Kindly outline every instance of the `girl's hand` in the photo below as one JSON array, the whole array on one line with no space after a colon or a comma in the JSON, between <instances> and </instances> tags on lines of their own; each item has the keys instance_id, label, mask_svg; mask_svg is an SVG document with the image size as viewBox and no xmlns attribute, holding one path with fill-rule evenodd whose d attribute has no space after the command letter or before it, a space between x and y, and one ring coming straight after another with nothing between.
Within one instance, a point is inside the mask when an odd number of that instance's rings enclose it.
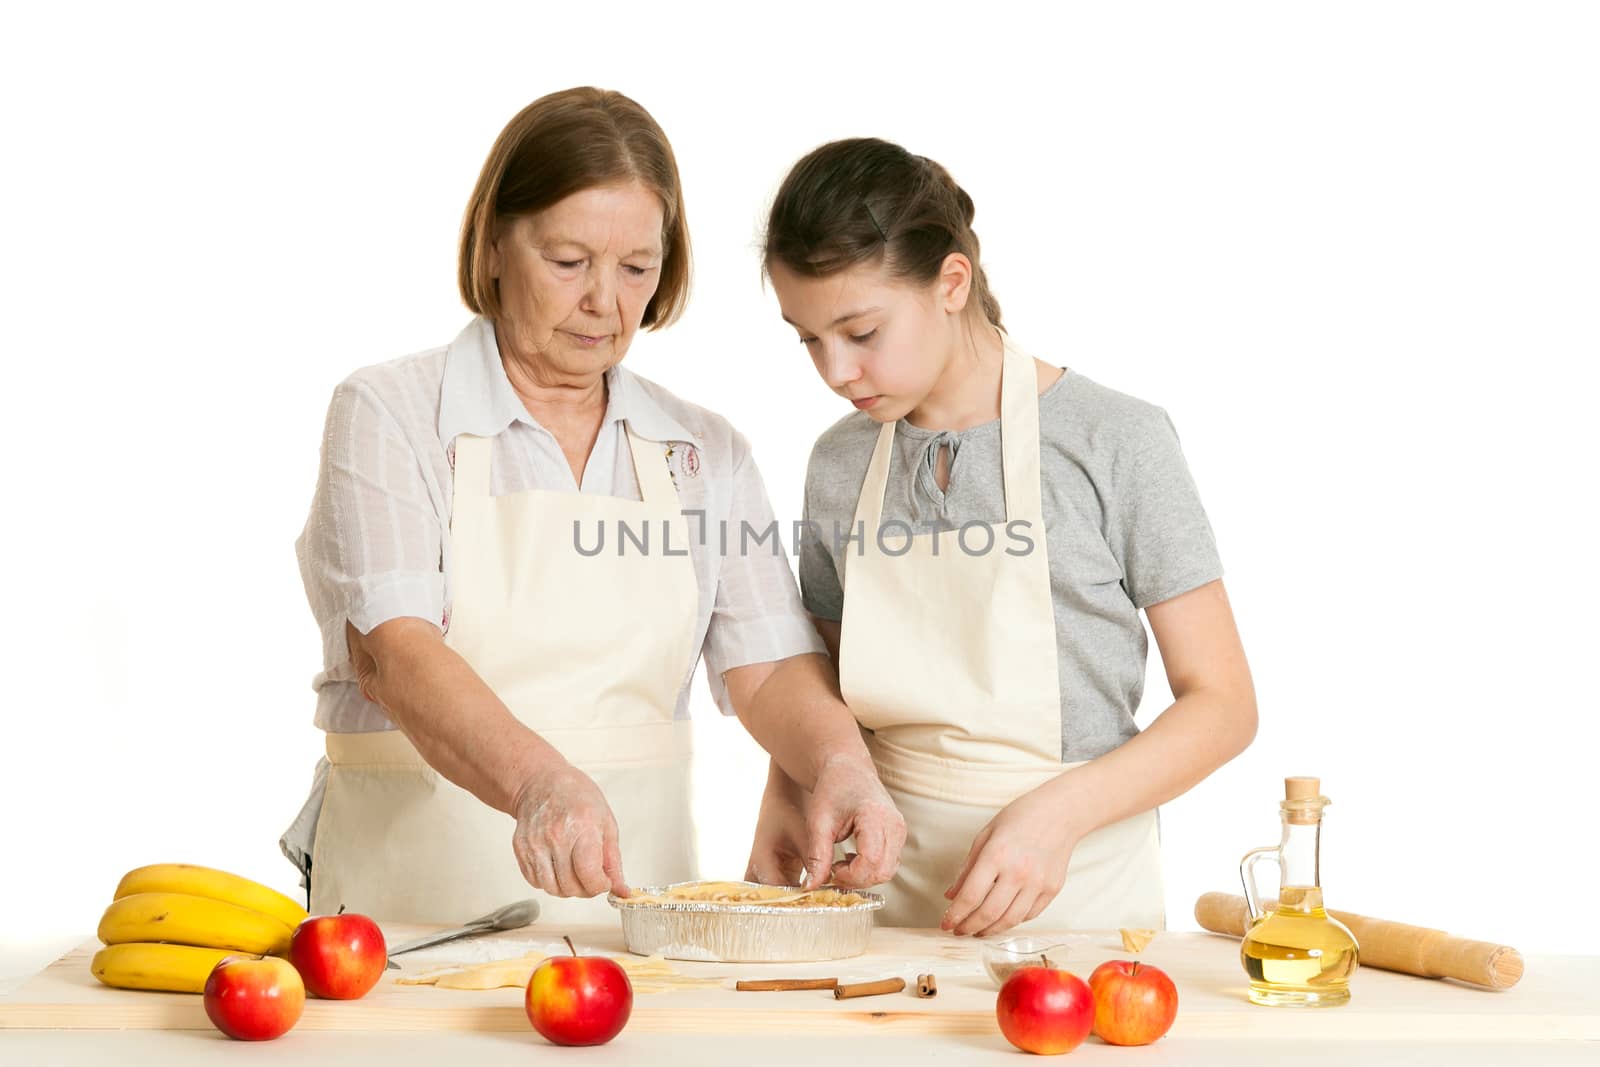
<instances>
[{"instance_id":1,"label":"girl's hand","mask_svg":"<svg viewBox=\"0 0 1600 1067\"><path fill-rule=\"evenodd\" d=\"M1072 852L1082 835L1063 809L1059 778L1017 798L998 813L976 837L959 876L945 894L952 902L940 926L959 935L973 934L982 936L1001 933L1038 916L1062 890Z\"/></svg>"},{"instance_id":2,"label":"girl's hand","mask_svg":"<svg viewBox=\"0 0 1600 1067\"><path fill-rule=\"evenodd\" d=\"M746 881L770 885L790 886L799 885L804 875L807 835L804 792L772 761L769 768L769 780L762 799L751 852L744 877Z\"/></svg>"}]
</instances>

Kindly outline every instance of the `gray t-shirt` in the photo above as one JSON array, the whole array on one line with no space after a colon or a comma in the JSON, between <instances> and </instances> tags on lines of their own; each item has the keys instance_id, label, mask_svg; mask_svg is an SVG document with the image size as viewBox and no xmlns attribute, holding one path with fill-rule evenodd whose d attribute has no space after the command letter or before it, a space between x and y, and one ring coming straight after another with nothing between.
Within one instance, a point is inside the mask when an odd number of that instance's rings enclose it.
<instances>
[{"instance_id":1,"label":"gray t-shirt","mask_svg":"<svg viewBox=\"0 0 1600 1067\"><path fill-rule=\"evenodd\" d=\"M1222 568L1211 529L1181 451L1176 432L1164 409L1108 388L1069 369L1039 397L1042 500L1057 638L1063 761L1091 760L1117 747L1139 732L1133 718L1142 697L1148 644L1138 611L1221 577ZM956 432L926 430L898 423L881 521L909 522L916 530L955 529L969 521L1000 522L1005 520L999 420ZM840 621L849 558L858 548L838 549L834 531L850 534L860 493L880 425L858 411L837 422L818 439L810 458L805 489L805 518L820 527L820 536L802 539L798 570L804 604L818 618ZM951 451L948 491L938 489L934 464L941 444Z\"/></svg>"}]
</instances>

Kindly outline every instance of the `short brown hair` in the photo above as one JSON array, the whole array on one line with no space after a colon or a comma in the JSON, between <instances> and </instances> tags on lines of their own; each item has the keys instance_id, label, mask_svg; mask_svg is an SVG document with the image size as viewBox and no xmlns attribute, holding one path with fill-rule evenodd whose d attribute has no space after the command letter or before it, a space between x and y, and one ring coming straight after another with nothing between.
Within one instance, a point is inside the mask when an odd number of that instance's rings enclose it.
<instances>
[{"instance_id":1,"label":"short brown hair","mask_svg":"<svg viewBox=\"0 0 1600 1067\"><path fill-rule=\"evenodd\" d=\"M961 251L974 265L970 298L992 324L1001 328L1001 310L979 261L980 244L971 224L976 213L973 201L941 165L890 142L871 137L833 141L812 151L794 165L780 187L770 211L763 249L763 268L769 270L774 261L803 276L825 277L864 262L882 261L892 276L930 285L939 275L946 256Z\"/></svg>"},{"instance_id":2,"label":"short brown hair","mask_svg":"<svg viewBox=\"0 0 1600 1067\"><path fill-rule=\"evenodd\" d=\"M664 132L644 108L622 93L583 86L543 96L520 111L499 134L482 168L463 218L458 261L458 285L463 301L473 312L495 320L501 312L497 282L489 273L489 253L497 223L538 212L577 192L621 182L637 181L654 191L663 202L663 260L657 288L643 314L641 326L654 329L668 325L682 315L689 293L691 250L676 159Z\"/></svg>"}]
</instances>

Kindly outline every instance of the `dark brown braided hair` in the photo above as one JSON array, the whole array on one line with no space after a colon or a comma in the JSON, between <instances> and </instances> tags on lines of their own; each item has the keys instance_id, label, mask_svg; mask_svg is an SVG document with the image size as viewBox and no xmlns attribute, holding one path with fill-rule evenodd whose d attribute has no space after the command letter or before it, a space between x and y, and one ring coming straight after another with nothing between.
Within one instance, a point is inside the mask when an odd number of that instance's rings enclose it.
<instances>
[{"instance_id":1,"label":"dark brown braided hair","mask_svg":"<svg viewBox=\"0 0 1600 1067\"><path fill-rule=\"evenodd\" d=\"M979 262L980 243L971 225L976 211L972 200L941 165L891 142L871 137L833 141L813 150L794 165L780 187L770 211L763 247L763 269L777 262L803 276L826 277L861 263L882 261L891 277L928 286L939 276L946 256L961 251L974 265L970 296L990 323L1001 328L1001 310Z\"/></svg>"}]
</instances>

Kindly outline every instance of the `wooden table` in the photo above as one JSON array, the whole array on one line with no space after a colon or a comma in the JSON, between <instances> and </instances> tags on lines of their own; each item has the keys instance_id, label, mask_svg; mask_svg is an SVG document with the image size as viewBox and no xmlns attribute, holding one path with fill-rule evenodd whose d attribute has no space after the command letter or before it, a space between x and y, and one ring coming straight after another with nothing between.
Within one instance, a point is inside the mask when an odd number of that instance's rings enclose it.
<instances>
[{"instance_id":1,"label":"wooden table","mask_svg":"<svg viewBox=\"0 0 1600 1067\"><path fill-rule=\"evenodd\" d=\"M1519 986L1499 993L1368 969L1357 972L1348 1006L1316 1010L1270 1009L1249 1004L1236 941L1208 934L1164 932L1139 957L1168 971L1180 989L1180 1015L1168 1037L1144 1050L1118 1049L1091 1039L1072 1054L1077 1062L1270 1063L1441 1062L1458 1064L1600 1063L1600 961L1592 957L1533 957ZM981 968L981 943L932 931L879 928L866 955L853 960L801 965L673 964L683 974L729 979L728 986L638 995L628 1027L610 1046L579 1052L585 1063L812 1063L844 1053L886 1062L972 1061L1018 1055L999 1033L994 1016L995 989ZM242 1047L214 1031L197 996L112 990L88 974L93 941L67 954L0 1001L0 1063L144 1062L234 1062L247 1053L255 1062L428 1063L527 1063L527 1056L553 1051L527 1023L519 989L470 992L383 983L360 1002L309 1001L298 1027L276 1042ZM826 992L742 993L731 990L732 978L831 976L850 981L901 975L913 989L918 972L938 975L940 995L926 1001L907 993L839 1002ZM407 971L560 947L553 931L497 934L402 957ZM1066 966L1084 976L1105 959L1128 957L1114 933L1073 935ZM619 929L582 926L569 931L583 952L624 953ZM392 943L413 936L419 928L385 925Z\"/></svg>"}]
</instances>

